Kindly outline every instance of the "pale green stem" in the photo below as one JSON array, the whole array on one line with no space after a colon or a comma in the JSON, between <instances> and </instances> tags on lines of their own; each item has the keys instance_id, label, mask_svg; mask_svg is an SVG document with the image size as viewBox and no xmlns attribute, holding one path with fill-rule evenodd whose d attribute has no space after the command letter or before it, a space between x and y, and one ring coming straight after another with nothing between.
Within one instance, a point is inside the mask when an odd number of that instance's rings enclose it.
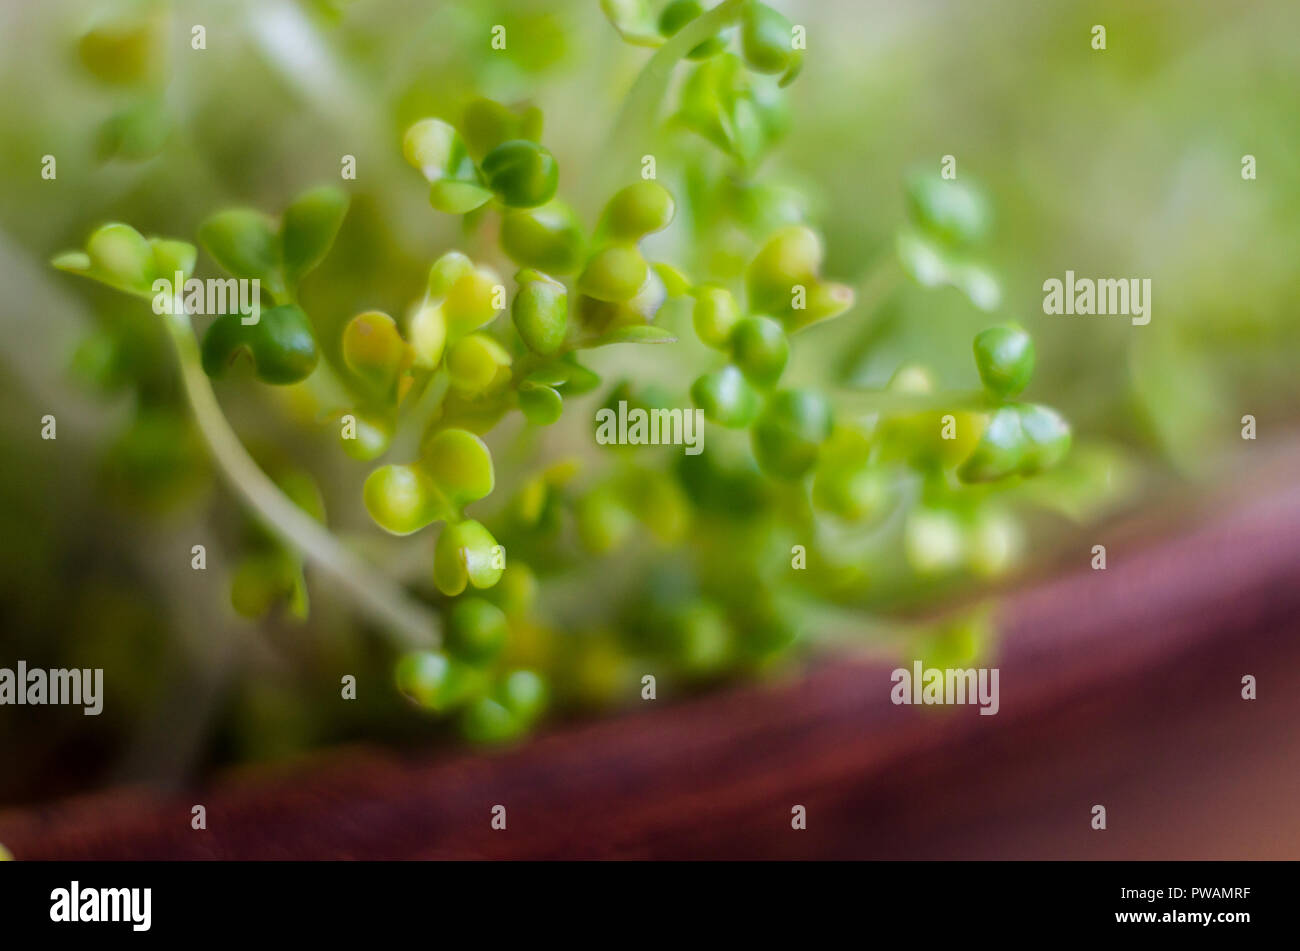
<instances>
[{"instance_id":1,"label":"pale green stem","mask_svg":"<svg viewBox=\"0 0 1300 951\"><path fill-rule=\"evenodd\" d=\"M740 18L746 5L752 0L726 0L688 23L653 54L637 78L628 94L614 127L613 142L620 147L625 147L638 141L638 133L652 133L656 125L659 108L663 100L675 65L691 50Z\"/></svg>"},{"instance_id":2,"label":"pale green stem","mask_svg":"<svg viewBox=\"0 0 1300 951\"><path fill-rule=\"evenodd\" d=\"M332 534L291 501L253 461L225 417L202 367L199 349L187 314L181 313L165 318L178 358L183 384L200 430L220 471L243 501L273 529L283 541L324 574L358 606L388 637L404 648L436 646L440 638L440 623L434 613L412 597L402 588L345 549Z\"/></svg>"},{"instance_id":3,"label":"pale green stem","mask_svg":"<svg viewBox=\"0 0 1300 951\"><path fill-rule=\"evenodd\" d=\"M392 457L400 461L413 458L418 454L425 430L441 406L449 387L449 376L444 364L434 371L414 404L400 423L389 451Z\"/></svg>"},{"instance_id":4,"label":"pale green stem","mask_svg":"<svg viewBox=\"0 0 1300 951\"><path fill-rule=\"evenodd\" d=\"M896 255L891 247L887 253L876 261L864 279L859 283L854 306L860 314L871 315L886 301L900 285L904 278L904 273Z\"/></svg>"}]
</instances>

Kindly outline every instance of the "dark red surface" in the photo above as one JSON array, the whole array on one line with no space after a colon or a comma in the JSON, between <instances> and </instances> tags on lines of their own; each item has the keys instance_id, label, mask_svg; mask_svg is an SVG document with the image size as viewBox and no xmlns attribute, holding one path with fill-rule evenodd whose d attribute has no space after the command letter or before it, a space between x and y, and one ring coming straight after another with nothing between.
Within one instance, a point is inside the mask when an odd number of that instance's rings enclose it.
<instances>
[{"instance_id":1,"label":"dark red surface","mask_svg":"<svg viewBox=\"0 0 1300 951\"><path fill-rule=\"evenodd\" d=\"M206 789L171 798L129 790L0 815L0 839L20 858L1114 858L1297 858L1300 850L1300 490L1288 488L1140 548L1128 538L1110 538L1108 571L1092 571L1083 545L1074 571L1007 598L1001 656L1001 713L981 718L975 708L908 708L889 703L889 666L849 660L828 661L796 681L753 686L553 732L513 751L419 761L371 750L347 750L289 770L233 775ZM1240 680L1247 672L1259 678L1259 700L1242 700ZM190 805L207 805L208 830L190 830ZM1098 802L1108 809L1108 830L1090 829L1090 809ZM508 830L490 829L490 809L507 806ZM807 831L789 827L793 804L807 807Z\"/></svg>"}]
</instances>

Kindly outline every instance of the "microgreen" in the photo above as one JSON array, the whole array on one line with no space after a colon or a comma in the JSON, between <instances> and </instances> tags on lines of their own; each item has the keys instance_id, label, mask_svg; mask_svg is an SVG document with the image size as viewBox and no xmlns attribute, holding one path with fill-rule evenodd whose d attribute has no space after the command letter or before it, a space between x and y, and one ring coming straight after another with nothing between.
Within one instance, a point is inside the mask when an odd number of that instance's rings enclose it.
<instances>
[{"instance_id":1,"label":"microgreen","mask_svg":"<svg viewBox=\"0 0 1300 951\"><path fill-rule=\"evenodd\" d=\"M766 665L798 642L815 607L855 610L878 577L899 587L938 575L986 577L1008 568L1012 487L1062 462L1072 443L1069 425L1051 408L1019 400L1036 370L1033 340L1018 324L998 323L974 337L974 368L983 390L944 392L925 365L903 363L885 388L866 391L837 386L830 368L813 380L794 357L826 321L870 319L853 285L832 278L823 242L799 193L756 174L792 123L782 88L797 76L804 57L788 18L757 0L726 0L707 10L696 0L602 0L601 7L623 40L656 50L629 95L619 129L672 137L678 167L638 181L633 166L593 219L544 141L541 109L474 98L457 119L419 118L392 147L427 182L433 212L460 217L469 250L443 247L402 315L367 309L331 323L305 307L299 291L329 259L348 212L348 195L333 186L302 192L277 217L249 206L219 210L198 226L198 243L221 272L256 283L268 303L255 321L234 313L215 317L198 345L185 312L166 317L187 395L213 457L263 529L246 540L231 582L231 603L244 616L261 617L280 607L304 618L315 573L324 573L397 645L395 687L421 709L458 716L462 732L476 742L505 742L528 730L551 702L615 696L624 686L630 657L686 678ZM417 596L348 550L331 531L311 476L255 463L225 420L210 383L247 361L259 383L336 393L318 415L365 476L354 502L387 535L435 534ZM956 286L982 311L999 307L1000 286L977 252L991 230L991 200L976 188L916 172L906 182L908 216L894 243L901 268L923 286ZM195 246L110 223L52 263L140 299L152 299L156 280L189 279L200 265ZM696 406L721 433L703 454L593 446L587 414L593 402L683 420ZM89 37L82 57L113 82L145 82L138 54L148 33ZM651 368L604 386L596 348L655 345L676 376ZM544 426L581 437L581 462L531 460ZM569 580L593 606L579 631L555 605ZM790 557L802 548L815 570Z\"/></svg>"}]
</instances>

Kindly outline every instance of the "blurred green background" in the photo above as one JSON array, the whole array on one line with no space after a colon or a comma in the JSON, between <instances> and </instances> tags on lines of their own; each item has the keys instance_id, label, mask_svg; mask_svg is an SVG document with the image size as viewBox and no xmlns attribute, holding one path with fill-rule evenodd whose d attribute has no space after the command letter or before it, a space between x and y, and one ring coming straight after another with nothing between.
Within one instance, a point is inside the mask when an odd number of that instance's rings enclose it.
<instances>
[{"instance_id":1,"label":"blurred green background","mask_svg":"<svg viewBox=\"0 0 1300 951\"><path fill-rule=\"evenodd\" d=\"M191 240L201 219L232 203L278 212L300 189L338 180L341 155L357 157L351 210L335 248L302 297L335 361L341 325L365 308L400 314L421 294L429 262L451 247L485 255L454 218L431 212L422 180L401 161L402 130L426 114L454 118L469 96L535 101L547 114L545 141L560 163L560 191L590 223L613 188L638 174L609 132L647 51L622 44L593 0L441 3L380 0L5 4L0 10L0 276L3 341L0 429L0 664L108 667L106 713L92 720L75 708L0 713L0 801L28 800L124 779L174 780L212 763L276 757L319 744L366 738L419 742L442 728L409 713L390 685L391 657L326 590L315 590L311 623L248 623L233 616L223 578L247 530L235 499L216 481L186 414L163 333L139 305L50 269L46 261L108 219ZM757 173L797 189L828 245L826 273L859 289L860 304L842 319L800 338L795 373L880 386L901 362L922 361L952 390L977 387L969 340L992 320L954 289L924 290L890 275L907 174L955 155L960 178L982 183L998 219L984 256L1003 280L998 318L1019 319L1037 339L1039 366L1029 395L1062 409L1080 437L1123 461L1132 506L1157 497L1171 481L1224 479L1244 450L1239 418L1253 413L1264 441L1293 426L1300 394L1296 262L1300 255L1299 5L1289 2L777 2L773 3L808 31L805 71L790 88L790 134ZM244 440L268 457L308 467L322 485L332 528L404 580L424 576L432 542L381 538L364 513L358 488L366 470L334 451L329 431L296 394L230 386L219 391ZM1043 316L1041 283L1070 269L1082 276L1151 278L1152 322ZM97 22L156 17L157 51L114 84L91 72L81 37ZM542 440L543 459L581 450L585 416ZM339 675L354 672L364 686L355 705L337 703ZM516 38L500 55L488 50L488 30L499 22ZM188 568L195 540L208 542L208 572ZM42 415L58 417L58 440L40 440ZM656 355L644 372L672 375L672 358ZM672 187L673 144L664 144L662 179ZM601 353L602 371L643 357ZM1107 50L1090 48L1092 25L1106 25ZM1257 157L1258 180L1241 179L1244 154ZM56 156L57 179L41 179L42 156ZM206 50L190 49L193 25L206 27ZM665 233L654 247L672 260L676 239ZM510 453L497 457L508 487Z\"/></svg>"}]
</instances>

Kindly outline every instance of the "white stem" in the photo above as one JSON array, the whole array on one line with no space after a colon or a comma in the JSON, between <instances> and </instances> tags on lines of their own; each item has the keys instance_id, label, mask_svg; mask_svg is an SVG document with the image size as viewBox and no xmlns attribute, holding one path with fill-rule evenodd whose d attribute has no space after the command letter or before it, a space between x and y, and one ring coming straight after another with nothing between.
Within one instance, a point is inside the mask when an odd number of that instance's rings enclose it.
<instances>
[{"instance_id":1,"label":"white stem","mask_svg":"<svg viewBox=\"0 0 1300 951\"><path fill-rule=\"evenodd\" d=\"M440 639L440 624L433 612L410 596L404 589L342 547L335 537L289 499L253 461L226 419L202 367L198 346L187 314L181 313L165 317L179 360L183 383L201 432L216 463L234 490L285 542L324 574L378 625L384 634L404 648L436 646Z\"/></svg>"}]
</instances>

